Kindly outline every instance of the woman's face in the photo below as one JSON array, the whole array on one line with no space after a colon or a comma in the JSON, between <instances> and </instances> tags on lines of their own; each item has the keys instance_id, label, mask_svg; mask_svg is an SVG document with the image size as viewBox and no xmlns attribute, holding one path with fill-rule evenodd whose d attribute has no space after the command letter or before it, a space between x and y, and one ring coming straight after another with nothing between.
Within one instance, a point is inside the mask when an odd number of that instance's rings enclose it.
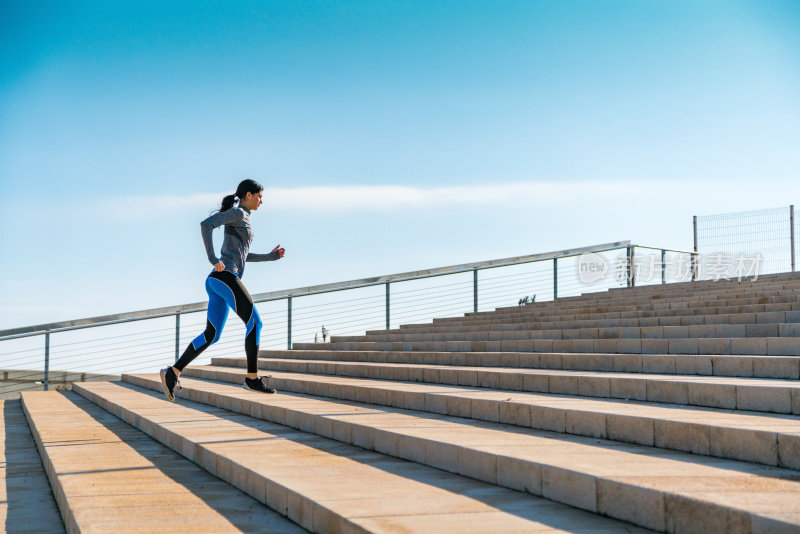
<instances>
[{"instance_id":1,"label":"woman's face","mask_svg":"<svg viewBox=\"0 0 800 534\"><path fill-rule=\"evenodd\" d=\"M256 193L246 193L245 197L242 201L242 205L251 211L257 210L262 203L263 190Z\"/></svg>"}]
</instances>

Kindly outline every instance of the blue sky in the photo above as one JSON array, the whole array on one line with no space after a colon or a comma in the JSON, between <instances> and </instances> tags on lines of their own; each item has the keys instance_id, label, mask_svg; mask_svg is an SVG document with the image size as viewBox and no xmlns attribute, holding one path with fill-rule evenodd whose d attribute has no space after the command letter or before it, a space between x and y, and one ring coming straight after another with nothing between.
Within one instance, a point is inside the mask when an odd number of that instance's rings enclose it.
<instances>
[{"instance_id":1,"label":"blue sky","mask_svg":"<svg viewBox=\"0 0 800 534\"><path fill-rule=\"evenodd\" d=\"M0 243L7 274L0 281L0 328L204 300L203 277L209 271L197 225L242 178L253 178L266 185L265 206L255 217L254 251L268 251L278 242L288 249L284 261L247 268L246 284L256 292L629 239L656 247L691 248L691 216L782 206L800 201L800 3L790 0L726 1L192 2L49 2L0 0Z\"/></svg>"}]
</instances>

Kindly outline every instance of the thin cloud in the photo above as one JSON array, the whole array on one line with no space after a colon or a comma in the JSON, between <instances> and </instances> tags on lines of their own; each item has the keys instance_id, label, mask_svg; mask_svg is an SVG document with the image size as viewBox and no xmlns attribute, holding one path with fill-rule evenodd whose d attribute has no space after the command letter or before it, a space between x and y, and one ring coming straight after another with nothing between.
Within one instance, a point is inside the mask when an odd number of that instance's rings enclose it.
<instances>
[{"instance_id":1,"label":"thin cloud","mask_svg":"<svg viewBox=\"0 0 800 534\"><path fill-rule=\"evenodd\" d=\"M616 205L623 201L629 204L644 203L653 208L657 205L681 206L694 201L706 207L712 199L719 203L725 199L726 188L715 182L677 181L657 186L646 180L608 180L604 181L514 183L491 185L471 185L427 188L423 187L389 185L359 186L267 187L264 191L264 201L271 211L350 213L363 212L391 212L401 210L440 209L479 207L503 209L521 206L546 208L585 209L601 204ZM204 193L191 195L169 195L125 197L99 203L109 218L120 220L138 220L144 217L165 217L200 211L210 213L218 207L221 200L227 193ZM757 189L750 192L752 202L759 202Z\"/></svg>"},{"instance_id":2,"label":"thin cloud","mask_svg":"<svg viewBox=\"0 0 800 534\"><path fill-rule=\"evenodd\" d=\"M295 210L309 209L316 211L388 211L404 209L416 209L465 206L497 206L512 205L526 199L536 203L549 203L562 201L566 198L572 198L579 190L579 183L566 186L556 183L534 183L532 184L512 184L423 188L403 186L351 186L329 187L277 188L265 188L264 197L269 200L272 209L285 208Z\"/></svg>"},{"instance_id":3,"label":"thin cloud","mask_svg":"<svg viewBox=\"0 0 800 534\"><path fill-rule=\"evenodd\" d=\"M562 202L573 202L581 196L588 195L596 200L598 196L613 197L623 191L629 193L636 189L644 189L645 184L627 183L578 183L562 184L554 182L486 185L473 185L431 188L387 185L371 186L322 186L287 188L283 187L267 187L264 191L264 201L269 204L271 211L290 210L294 212L306 210L321 212L388 211L469 206L502 207L521 203L547 205ZM211 213L227 193L205 193L179 196L175 195L141 196L127 197L104 203L109 216L118 219L136 219L205 208Z\"/></svg>"}]
</instances>

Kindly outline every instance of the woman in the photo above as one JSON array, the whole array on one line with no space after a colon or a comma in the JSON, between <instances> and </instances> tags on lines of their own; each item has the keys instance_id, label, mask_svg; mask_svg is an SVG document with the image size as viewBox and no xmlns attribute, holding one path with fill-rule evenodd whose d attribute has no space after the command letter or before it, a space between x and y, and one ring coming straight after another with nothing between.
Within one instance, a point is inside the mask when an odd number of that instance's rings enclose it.
<instances>
[{"instance_id":1,"label":"woman","mask_svg":"<svg viewBox=\"0 0 800 534\"><path fill-rule=\"evenodd\" d=\"M284 256L285 250L278 245L268 254L255 254L247 252L254 236L249 219L251 212L257 210L262 203L263 188L259 183L248 179L240 183L235 194L224 197L218 212L209 217L201 223L201 233L209 260L215 269L207 277L205 286L209 296L206 330L190 343L175 365L161 370L160 374L164 393L169 401L173 401L178 378L183 369L210 345L219 340L230 308L246 323L245 350L247 358L247 376L244 382L244 389L266 393L276 393L275 389L268 387L257 375L257 361L262 323L248 291L241 280L246 262L278 260ZM223 224L225 227L220 259L216 257L213 244L212 231ZM238 198L238 206L232 206Z\"/></svg>"}]
</instances>

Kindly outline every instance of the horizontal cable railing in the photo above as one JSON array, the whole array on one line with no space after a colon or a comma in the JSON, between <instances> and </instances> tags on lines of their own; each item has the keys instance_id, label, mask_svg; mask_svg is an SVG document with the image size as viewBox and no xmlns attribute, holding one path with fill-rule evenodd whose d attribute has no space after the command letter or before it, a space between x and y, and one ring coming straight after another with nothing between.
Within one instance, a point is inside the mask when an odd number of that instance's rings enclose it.
<instances>
[{"instance_id":1,"label":"horizontal cable railing","mask_svg":"<svg viewBox=\"0 0 800 534\"><path fill-rule=\"evenodd\" d=\"M692 280L693 252L634 246L628 241L398 274L252 295L263 324L260 349L292 348L293 342L319 342L321 349L330 336L360 335L370 330L380 330L498 308L638 285ZM152 372L173 362L188 344L206 328L206 302L25 327L0 331L0 398L17 397L22 390L64 388L74 381L118 379L122 373ZM205 364L215 357L244 354L244 324L232 314L218 342L210 346L193 364ZM668 259L680 257L690 270L682 273L669 265Z\"/></svg>"}]
</instances>

